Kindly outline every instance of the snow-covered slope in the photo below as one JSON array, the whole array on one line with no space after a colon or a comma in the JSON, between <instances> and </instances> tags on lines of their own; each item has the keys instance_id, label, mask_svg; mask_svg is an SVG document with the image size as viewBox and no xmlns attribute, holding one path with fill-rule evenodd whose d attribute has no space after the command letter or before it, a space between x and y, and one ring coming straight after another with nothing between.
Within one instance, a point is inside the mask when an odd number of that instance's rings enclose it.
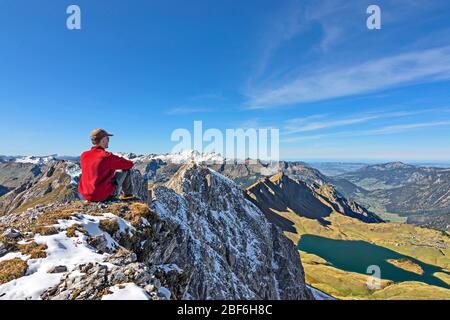
<instances>
[{"instance_id":1,"label":"snow-covered slope","mask_svg":"<svg viewBox=\"0 0 450 320\"><path fill-rule=\"evenodd\" d=\"M0 244L0 263L10 263L17 260L26 262L26 273L22 276L7 282L0 276L0 299L144 299L170 299L170 291L162 286L160 282L144 263L137 262L137 255L124 247L150 225L143 216L134 227L131 222L107 211L108 206L95 205L84 207L78 204L62 206L52 205L29 210L19 215L0 218L2 224L13 225L21 229L22 233L13 229L5 230L1 238L9 240L8 245ZM55 223L34 230L33 220L38 224L56 219ZM0 275L4 276L4 272L0 271ZM159 268L155 265L154 270Z\"/></svg>"},{"instance_id":2,"label":"snow-covered slope","mask_svg":"<svg viewBox=\"0 0 450 320\"><path fill-rule=\"evenodd\" d=\"M88 236L94 236L107 233L100 230L98 226L99 222L102 217L94 217L80 214L69 220L64 220L52 226L58 230L58 234L48 235L35 234L32 239L19 241L17 245L29 245L33 243L46 246L45 257L41 258L31 258L30 255L13 253L8 253L0 259L5 261L18 257L28 262L28 268L26 276L17 279L0 286L0 295L1 299L38 299L43 292L50 287L57 285L62 277L63 273L49 273L48 271L58 266L63 266L67 271L71 271L78 265L91 262L92 263L103 261L106 255L97 253L88 246L87 242ZM84 227L88 227L88 235L78 232L75 238L71 238L67 236L67 229L74 224L78 224ZM108 234L109 244L111 246L116 244Z\"/></svg>"}]
</instances>

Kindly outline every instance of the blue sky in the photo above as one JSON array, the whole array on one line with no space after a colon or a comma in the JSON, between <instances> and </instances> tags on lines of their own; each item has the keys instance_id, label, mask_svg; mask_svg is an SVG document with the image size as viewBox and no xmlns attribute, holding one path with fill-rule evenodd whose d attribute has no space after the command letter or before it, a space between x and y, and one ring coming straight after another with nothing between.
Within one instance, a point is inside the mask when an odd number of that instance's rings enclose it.
<instances>
[{"instance_id":1,"label":"blue sky","mask_svg":"<svg viewBox=\"0 0 450 320\"><path fill-rule=\"evenodd\" d=\"M280 128L281 157L285 159L314 160L377 161L389 160L450 162L450 2L443 0L429 2L416 0L378 1L264 1L102 1L0 0L0 93L1 135L0 154L53 154L76 155L89 147L89 131L96 127L104 127L115 134L110 150L143 153L169 152L175 143L169 137L175 128L193 129L193 120L203 120L203 128ZM71 4L80 5L82 29L71 31L66 28L66 7ZM366 8L371 4L380 5L382 12L382 30L368 30Z\"/></svg>"}]
</instances>

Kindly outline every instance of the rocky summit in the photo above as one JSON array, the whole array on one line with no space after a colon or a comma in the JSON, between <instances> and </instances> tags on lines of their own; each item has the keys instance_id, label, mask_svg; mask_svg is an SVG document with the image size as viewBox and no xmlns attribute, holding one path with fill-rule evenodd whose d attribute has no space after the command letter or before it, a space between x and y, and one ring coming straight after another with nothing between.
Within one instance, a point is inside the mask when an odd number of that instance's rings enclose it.
<instances>
[{"instance_id":1,"label":"rocky summit","mask_svg":"<svg viewBox=\"0 0 450 320\"><path fill-rule=\"evenodd\" d=\"M138 202L113 202L97 204L85 203L70 197L53 198L57 201L34 206L28 205L23 211L9 210L0 219L0 299L313 299L312 292L306 287L300 257L293 243L283 235L281 230L267 220L261 210L245 198L241 189L231 180L206 167L194 163L182 165L168 182L153 188L151 200ZM62 174L54 178L59 187L70 185L71 180ZM60 168L56 166L51 176L40 176L40 181L50 179ZM28 188L37 188L35 183Z\"/></svg>"},{"instance_id":2,"label":"rocky summit","mask_svg":"<svg viewBox=\"0 0 450 320\"><path fill-rule=\"evenodd\" d=\"M299 256L294 246L276 226L267 221L263 214L258 208L245 198L242 192L234 182L210 169L196 164L184 165L166 185L154 189L155 198L151 206L161 219L178 228L177 238L170 239L171 243L168 247L173 248L174 252L159 252L155 250L152 258L164 263L175 263L192 275L184 294L184 298L205 299L215 298L226 299L305 299L311 297L304 285L304 276Z\"/></svg>"}]
</instances>

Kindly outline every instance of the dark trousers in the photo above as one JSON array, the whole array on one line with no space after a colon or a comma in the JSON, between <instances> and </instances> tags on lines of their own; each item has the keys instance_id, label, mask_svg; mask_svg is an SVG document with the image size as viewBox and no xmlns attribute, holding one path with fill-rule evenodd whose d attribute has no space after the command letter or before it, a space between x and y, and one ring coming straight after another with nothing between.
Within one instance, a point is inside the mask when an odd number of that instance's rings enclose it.
<instances>
[{"instance_id":1,"label":"dark trousers","mask_svg":"<svg viewBox=\"0 0 450 320\"><path fill-rule=\"evenodd\" d=\"M132 195L133 193L133 186L131 176L131 171L129 170L117 170L115 174L114 183L116 186L116 190L113 196L117 196L121 194L121 193L127 195Z\"/></svg>"}]
</instances>

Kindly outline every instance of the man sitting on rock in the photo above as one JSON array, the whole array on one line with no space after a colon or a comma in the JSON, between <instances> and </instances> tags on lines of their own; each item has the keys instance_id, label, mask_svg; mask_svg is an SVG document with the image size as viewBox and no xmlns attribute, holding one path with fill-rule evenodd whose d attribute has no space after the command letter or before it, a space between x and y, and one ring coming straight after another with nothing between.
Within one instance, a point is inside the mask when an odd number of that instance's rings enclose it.
<instances>
[{"instance_id":1,"label":"man sitting on rock","mask_svg":"<svg viewBox=\"0 0 450 320\"><path fill-rule=\"evenodd\" d=\"M135 165L132 161L123 158L106 151L109 146L109 137L114 136L103 129L96 129L91 132L91 141L94 146L89 150L81 154L80 161L82 173L78 188L80 195L86 200L90 202L99 202L117 199L122 200L129 200L134 198L133 193L133 188L130 169Z\"/></svg>"}]
</instances>

